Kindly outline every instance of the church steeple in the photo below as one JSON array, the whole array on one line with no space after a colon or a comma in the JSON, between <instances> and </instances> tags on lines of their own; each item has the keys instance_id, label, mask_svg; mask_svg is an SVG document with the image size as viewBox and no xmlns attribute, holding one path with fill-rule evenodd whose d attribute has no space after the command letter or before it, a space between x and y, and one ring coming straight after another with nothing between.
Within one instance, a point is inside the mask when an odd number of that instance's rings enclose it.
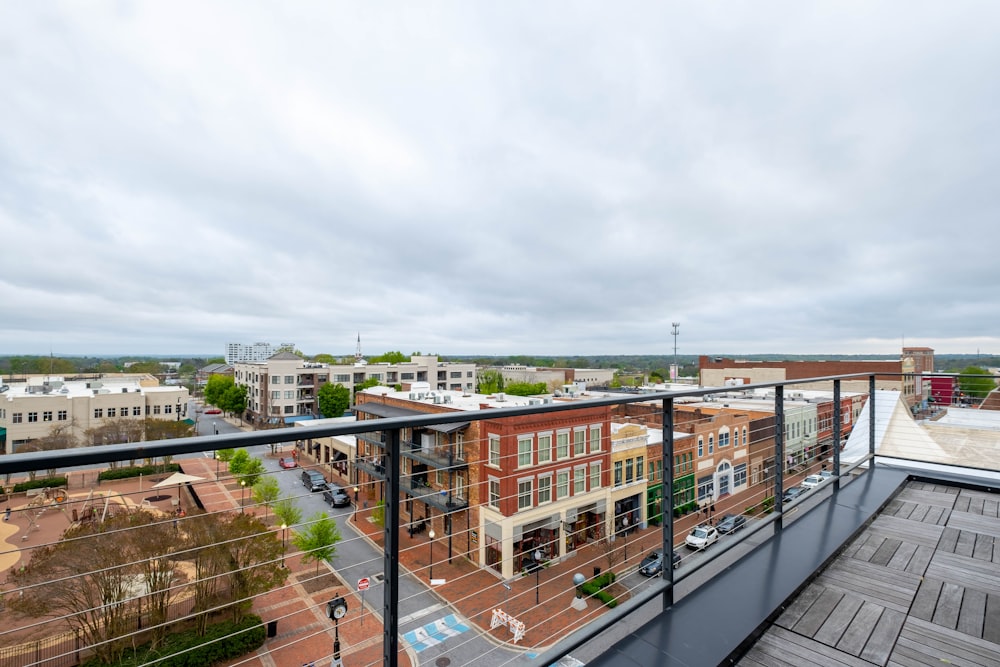
<instances>
[{"instance_id":1,"label":"church steeple","mask_svg":"<svg viewBox=\"0 0 1000 667\"><path fill-rule=\"evenodd\" d=\"M356 363L360 363L362 360L362 352L361 348L360 331L357 337L357 343L355 356L356 358Z\"/></svg>"}]
</instances>

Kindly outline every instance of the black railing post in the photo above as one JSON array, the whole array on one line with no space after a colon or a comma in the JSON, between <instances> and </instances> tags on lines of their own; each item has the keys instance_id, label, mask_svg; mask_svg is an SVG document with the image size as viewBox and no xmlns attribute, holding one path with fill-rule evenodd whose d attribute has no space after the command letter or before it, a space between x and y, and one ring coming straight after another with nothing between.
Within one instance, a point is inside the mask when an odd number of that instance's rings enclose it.
<instances>
[{"instance_id":1,"label":"black railing post","mask_svg":"<svg viewBox=\"0 0 1000 667\"><path fill-rule=\"evenodd\" d=\"M773 506L777 508L778 515L775 521L775 530L782 530L782 517L784 512L782 500L784 490L783 474L785 462L784 453L784 408L783 404L784 386L779 384L775 389L775 473Z\"/></svg>"},{"instance_id":2,"label":"black railing post","mask_svg":"<svg viewBox=\"0 0 1000 667\"><path fill-rule=\"evenodd\" d=\"M834 405L833 426L833 439L834 443L833 462L834 486L835 490L840 488L840 460L842 433L841 380L833 380L833 401Z\"/></svg>"},{"instance_id":3,"label":"black railing post","mask_svg":"<svg viewBox=\"0 0 1000 667\"><path fill-rule=\"evenodd\" d=\"M661 537L663 554L661 575L669 584L662 594L662 606L664 610L672 607L674 600L674 586L673 549L674 517L673 467L674 457L674 403L673 398L667 398L662 401L663 417L662 442L662 491L661 498L662 532Z\"/></svg>"},{"instance_id":4,"label":"black railing post","mask_svg":"<svg viewBox=\"0 0 1000 667\"><path fill-rule=\"evenodd\" d=\"M400 517L400 493L399 489L400 477L400 429L390 429L386 444L384 473L385 477L384 530L384 563L383 572L385 577L383 607L383 665L387 667L396 667L398 663L398 645L399 555L399 537L398 528Z\"/></svg>"},{"instance_id":5,"label":"black railing post","mask_svg":"<svg viewBox=\"0 0 1000 667\"><path fill-rule=\"evenodd\" d=\"M875 421L876 417L875 401L876 395L876 376L872 375L869 379L869 455L873 458L875 453L876 427Z\"/></svg>"}]
</instances>

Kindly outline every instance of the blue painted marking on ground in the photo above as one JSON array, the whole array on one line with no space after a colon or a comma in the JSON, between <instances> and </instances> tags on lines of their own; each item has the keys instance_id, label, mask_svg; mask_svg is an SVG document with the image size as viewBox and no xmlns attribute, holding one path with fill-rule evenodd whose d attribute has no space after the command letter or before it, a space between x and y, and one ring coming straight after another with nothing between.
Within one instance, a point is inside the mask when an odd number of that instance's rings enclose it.
<instances>
[{"instance_id":1,"label":"blue painted marking on ground","mask_svg":"<svg viewBox=\"0 0 1000 667\"><path fill-rule=\"evenodd\" d=\"M471 629L459 620L453 613L444 617L404 634L404 638L411 646L418 653L430 647L441 643L450 637L456 636Z\"/></svg>"}]
</instances>

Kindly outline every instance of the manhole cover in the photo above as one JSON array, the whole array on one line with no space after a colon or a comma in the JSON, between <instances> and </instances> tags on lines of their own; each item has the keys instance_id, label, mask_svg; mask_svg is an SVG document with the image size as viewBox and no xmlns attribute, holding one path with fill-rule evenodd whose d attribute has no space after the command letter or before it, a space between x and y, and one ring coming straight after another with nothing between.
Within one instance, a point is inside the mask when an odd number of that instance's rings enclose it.
<instances>
[{"instance_id":1,"label":"manhole cover","mask_svg":"<svg viewBox=\"0 0 1000 667\"><path fill-rule=\"evenodd\" d=\"M438 657L435 661L435 665L438 667L448 667L451 661L450 658L442 656L443 657Z\"/></svg>"},{"instance_id":2,"label":"manhole cover","mask_svg":"<svg viewBox=\"0 0 1000 667\"><path fill-rule=\"evenodd\" d=\"M384 574L378 573L380 574L374 574L372 578L377 581L379 582L383 582L384 580Z\"/></svg>"}]
</instances>

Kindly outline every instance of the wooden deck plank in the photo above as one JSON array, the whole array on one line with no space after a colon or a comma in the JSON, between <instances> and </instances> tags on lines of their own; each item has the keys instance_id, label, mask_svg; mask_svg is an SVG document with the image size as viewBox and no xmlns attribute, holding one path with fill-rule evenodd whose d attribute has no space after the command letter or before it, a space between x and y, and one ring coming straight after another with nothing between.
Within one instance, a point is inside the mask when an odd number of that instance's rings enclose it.
<instances>
[{"instance_id":1,"label":"wooden deck plank","mask_svg":"<svg viewBox=\"0 0 1000 667\"><path fill-rule=\"evenodd\" d=\"M854 618L845 630L839 641L835 644L836 648L856 656L860 656L885 608L866 601L864 601Z\"/></svg>"},{"instance_id":2,"label":"wooden deck plank","mask_svg":"<svg viewBox=\"0 0 1000 667\"><path fill-rule=\"evenodd\" d=\"M966 588L962 602L956 629L962 633L978 637L983 637L983 632L987 598L987 593L974 589Z\"/></svg>"},{"instance_id":3,"label":"wooden deck plank","mask_svg":"<svg viewBox=\"0 0 1000 667\"><path fill-rule=\"evenodd\" d=\"M994 563L961 556L957 554L941 553L936 553L927 568L926 577L952 582L966 587L984 591L991 594L1000 594L1000 570Z\"/></svg>"},{"instance_id":4,"label":"wooden deck plank","mask_svg":"<svg viewBox=\"0 0 1000 667\"><path fill-rule=\"evenodd\" d=\"M956 499L956 495L935 491L925 490L921 490L910 488L905 488L897 495L897 499L903 502L910 502L922 505L932 505L944 507L949 509L953 507Z\"/></svg>"},{"instance_id":5,"label":"wooden deck plank","mask_svg":"<svg viewBox=\"0 0 1000 667\"><path fill-rule=\"evenodd\" d=\"M799 634L780 628L774 627L762 637L770 646L783 651L785 656L791 655L796 656L800 659L799 665L815 665L825 667L871 667L871 663Z\"/></svg>"},{"instance_id":6,"label":"wooden deck plank","mask_svg":"<svg viewBox=\"0 0 1000 667\"><path fill-rule=\"evenodd\" d=\"M916 574L921 576L925 574L928 566L935 552L934 548L925 546L918 546L910 562L905 569L906 573Z\"/></svg>"},{"instance_id":7,"label":"wooden deck plank","mask_svg":"<svg viewBox=\"0 0 1000 667\"><path fill-rule=\"evenodd\" d=\"M972 557L977 533L967 530L961 530L953 553L966 557Z\"/></svg>"},{"instance_id":8,"label":"wooden deck plank","mask_svg":"<svg viewBox=\"0 0 1000 667\"><path fill-rule=\"evenodd\" d=\"M889 516L879 516L870 524L868 531L873 535L885 538L893 538L930 547L936 546L944 527L920 522L916 522Z\"/></svg>"},{"instance_id":9,"label":"wooden deck plank","mask_svg":"<svg viewBox=\"0 0 1000 667\"><path fill-rule=\"evenodd\" d=\"M909 517L905 517L910 520L924 522L931 506L924 504L920 504L915 506Z\"/></svg>"},{"instance_id":10,"label":"wooden deck plank","mask_svg":"<svg viewBox=\"0 0 1000 667\"><path fill-rule=\"evenodd\" d=\"M924 521L936 525L945 525L950 514L951 510L943 507L931 507Z\"/></svg>"},{"instance_id":11,"label":"wooden deck plank","mask_svg":"<svg viewBox=\"0 0 1000 667\"><path fill-rule=\"evenodd\" d=\"M900 540L892 539L886 539L875 553L868 561L874 564L885 566L888 564L895 552L902 543Z\"/></svg>"},{"instance_id":12,"label":"wooden deck plank","mask_svg":"<svg viewBox=\"0 0 1000 667\"><path fill-rule=\"evenodd\" d=\"M983 636L985 640L1000 644L1000 595L988 594L984 619Z\"/></svg>"},{"instance_id":13,"label":"wooden deck plank","mask_svg":"<svg viewBox=\"0 0 1000 667\"><path fill-rule=\"evenodd\" d=\"M886 609L878 620L860 657L878 664L884 664L891 654L906 619L906 613Z\"/></svg>"},{"instance_id":14,"label":"wooden deck plank","mask_svg":"<svg viewBox=\"0 0 1000 667\"><path fill-rule=\"evenodd\" d=\"M947 526L956 528L960 530L989 535L995 537L1000 537L1000 518L983 516L984 515L967 512L953 512L950 515Z\"/></svg>"},{"instance_id":15,"label":"wooden deck plank","mask_svg":"<svg viewBox=\"0 0 1000 667\"><path fill-rule=\"evenodd\" d=\"M937 603L932 620L936 624L949 629L956 629L960 610L964 591L964 587L948 582L944 582Z\"/></svg>"},{"instance_id":16,"label":"wooden deck plank","mask_svg":"<svg viewBox=\"0 0 1000 667\"><path fill-rule=\"evenodd\" d=\"M905 570L916 551L917 546L913 544L902 542L896 550L892 557L886 565L889 569Z\"/></svg>"},{"instance_id":17,"label":"wooden deck plank","mask_svg":"<svg viewBox=\"0 0 1000 667\"><path fill-rule=\"evenodd\" d=\"M817 641L835 647L861 607L864 601L858 597L845 595L831 613L813 637Z\"/></svg>"},{"instance_id":18,"label":"wooden deck plank","mask_svg":"<svg viewBox=\"0 0 1000 667\"><path fill-rule=\"evenodd\" d=\"M809 586L797 596L795 600L789 605L776 622L776 624L786 628L792 628L802 617L819 597L825 589L821 586L814 584Z\"/></svg>"},{"instance_id":19,"label":"wooden deck plank","mask_svg":"<svg viewBox=\"0 0 1000 667\"><path fill-rule=\"evenodd\" d=\"M868 535L863 545L860 545L853 555L856 560L868 562L881 546L884 541L883 536Z\"/></svg>"},{"instance_id":20,"label":"wooden deck plank","mask_svg":"<svg viewBox=\"0 0 1000 667\"><path fill-rule=\"evenodd\" d=\"M945 552L953 553L961 531L959 529L951 527L946 527L942 533L941 537L937 546L937 549Z\"/></svg>"},{"instance_id":21,"label":"wooden deck plank","mask_svg":"<svg viewBox=\"0 0 1000 667\"><path fill-rule=\"evenodd\" d=\"M936 657L947 656L953 663L982 665L986 667L994 667L1000 664L1000 648L997 644L941 627L935 624L910 617L905 622L896 646L910 642L923 648Z\"/></svg>"},{"instance_id":22,"label":"wooden deck plank","mask_svg":"<svg viewBox=\"0 0 1000 667\"><path fill-rule=\"evenodd\" d=\"M920 586L909 610L909 615L929 621L933 616L943 583L941 580L925 577Z\"/></svg>"},{"instance_id":23,"label":"wooden deck plank","mask_svg":"<svg viewBox=\"0 0 1000 667\"><path fill-rule=\"evenodd\" d=\"M825 589L817 600L794 626L793 630L797 633L810 637L816 633L843 597L843 593L829 589Z\"/></svg>"}]
</instances>

